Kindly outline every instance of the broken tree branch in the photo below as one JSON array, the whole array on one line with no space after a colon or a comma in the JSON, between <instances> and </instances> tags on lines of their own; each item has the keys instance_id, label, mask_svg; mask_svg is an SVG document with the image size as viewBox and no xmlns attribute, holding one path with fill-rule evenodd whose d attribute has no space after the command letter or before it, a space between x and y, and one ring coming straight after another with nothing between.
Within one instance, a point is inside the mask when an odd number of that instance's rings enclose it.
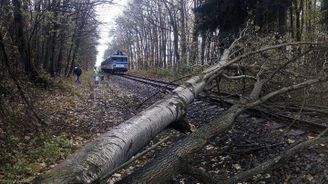
<instances>
[{"instance_id":1,"label":"broken tree branch","mask_svg":"<svg viewBox=\"0 0 328 184\"><path fill-rule=\"evenodd\" d=\"M327 42L293 42L291 43L285 43L271 46L267 46L257 50L248 52L232 59L227 58L226 60L221 59L221 62L220 62L216 65L204 71L203 73L205 73L204 78L206 80L212 80L218 76L222 70L222 69L227 67L247 57L257 54L267 51L276 49L288 46L303 45L315 46L318 45L327 44Z\"/></svg>"},{"instance_id":2,"label":"broken tree branch","mask_svg":"<svg viewBox=\"0 0 328 184\"><path fill-rule=\"evenodd\" d=\"M241 181L246 181L244 180L248 179L253 176L267 171L273 169L273 167L285 160L289 158L299 152L311 146L316 144L327 143L328 141L328 137L323 137L325 133L326 133L328 129L325 130L325 131L315 138L304 142L297 145L291 148L278 156L263 163L252 169L243 172L231 178L224 182L222 183L227 184L234 184Z\"/></svg>"},{"instance_id":3,"label":"broken tree branch","mask_svg":"<svg viewBox=\"0 0 328 184\"><path fill-rule=\"evenodd\" d=\"M34 183L92 183L118 167L145 146L150 140L171 123L179 119L184 115L187 104L191 103L196 96L203 90L209 81L204 79L205 75L209 77L212 76L204 72L190 79L173 91L173 93L166 98L154 104L130 119L122 123L108 132L99 137L82 148L72 155L62 163L53 169L35 179ZM223 61L227 61L231 48L225 50L221 60ZM213 66L217 69L223 70L224 66Z\"/></svg>"},{"instance_id":4,"label":"broken tree branch","mask_svg":"<svg viewBox=\"0 0 328 184\"><path fill-rule=\"evenodd\" d=\"M182 85L175 89L171 95L153 105L99 137L82 148L72 155L66 160L47 173L38 177L34 182L37 183L92 183L118 167L135 154L163 129L173 122L181 118L185 113L186 106L193 101L196 96L200 93L211 80L216 78L227 66L234 63L247 56L288 45L310 44L315 45L320 43L304 42L292 43L282 44L265 48L245 54L240 57L229 60L229 54L232 48L231 47L225 50L218 64L191 78ZM210 124L201 129L187 138L187 142L183 141L180 143L186 143L183 150L172 150L172 163L182 155L187 154L205 145L207 140L211 137L230 128L233 124L234 120L237 115L251 106L246 106L238 104L231 107L218 122L223 123L219 126L215 123ZM169 163L169 167L164 167L165 163L160 170L165 170L168 176L171 172L167 168L174 170ZM153 171L148 173L155 173L149 178L160 176ZM307 85L302 85L299 87L304 87Z\"/></svg>"},{"instance_id":5,"label":"broken tree branch","mask_svg":"<svg viewBox=\"0 0 328 184\"><path fill-rule=\"evenodd\" d=\"M289 60L281 66L279 67L273 72L272 73L266 80L267 81L271 80L276 74L284 68L288 67L286 66L294 62L300 58L304 56L313 50L311 49L309 49L307 50L302 53L291 59L287 59Z\"/></svg>"},{"instance_id":6,"label":"broken tree branch","mask_svg":"<svg viewBox=\"0 0 328 184\"><path fill-rule=\"evenodd\" d=\"M256 77L247 75L232 76L225 75L227 74L222 74L221 76L227 79L237 80L238 79L246 79L244 78L249 79L256 80Z\"/></svg>"},{"instance_id":7,"label":"broken tree branch","mask_svg":"<svg viewBox=\"0 0 328 184\"><path fill-rule=\"evenodd\" d=\"M247 106L253 107L263 103L264 102L270 99L275 96L294 90L299 89L316 84L317 83L323 82L327 80L327 76L326 76L322 78L308 80L304 82L297 84L286 87L284 87L280 89L270 93L264 96L259 98L258 100L254 101L251 103L247 104Z\"/></svg>"},{"instance_id":8,"label":"broken tree branch","mask_svg":"<svg viewBox=\"0 0 328 184\"><path fill-rule=\"evenodd\" d=\"M304 88L312 85L323 80L321 79L313 79L302 83L286 87L271 93L263 97L258 100L251 99L250 101L244 101L243 99L238 103L235 104L231 107L217 119L203 126L193 133L189 135L184 139L180 141L166 151L166 153L170 153L169 155L165 154L161 154L157 159L141 168L131 175L127 177L119 183L155 183L159 181L163 182L168 180L173 177L177 174L181 172L179 168L181 163L181 159L194 152L206 145L208 140L230 129L234 125L235 119L238 115L248 109L260 104L273 97L288 91L293 90Z\"/></svg>"}]
</instances>

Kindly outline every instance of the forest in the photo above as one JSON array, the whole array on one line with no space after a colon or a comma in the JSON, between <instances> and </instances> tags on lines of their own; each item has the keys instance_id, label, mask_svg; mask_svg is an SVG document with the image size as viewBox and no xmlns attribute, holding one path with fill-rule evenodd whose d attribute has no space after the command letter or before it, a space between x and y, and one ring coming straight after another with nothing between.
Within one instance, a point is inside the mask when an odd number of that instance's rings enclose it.
<instances>
[{"instance_id":1,"label":"forest","mask_svg":"<svg viewBox=\"0 0 328 184\"><path fill-rule=\"evenodd\" d=\"M294 40L294 41L323 39L319 32L323 33L325 29L326 5L326 1L276 1L274 2L262 0L264 1L213 1L150 1L145 0L141 1L133 1L127 8L124 16L118 18L116 28L112 33L115 40L109 47L108 54L122 47L131 56L133 62L131 67L136 68L149 68L153 67L160 68L177 68L182 66L211 64L215 62L224 48L228 47L229 43L233 41L233 36L245 27L246 23L252 25L253 31L262 36L270 34L275 37L276 41Z\"/></svg>"},{"instance_id":2,"label":"forest","mask_svg":"<svg viewBox=\"0 0 328 184\"><path fill-rule=\"evenodd\" d=\"M328 49L328 0L125 0L0 0L0 183L328 183ZM116 74L106 72L97 59L100 53L98 47L102 40L108 40L107 50L100 57L104 62L115 53L125 53L128 58L128 72ZM114 16L114 9L122 9L112 25L106 25L100 19L99 7L108 8L107 14ZM101 37L101 27L106 28L107 37ZM82 74L77 74L76 68L81 68Z\"/></svg>"}]
</instances>

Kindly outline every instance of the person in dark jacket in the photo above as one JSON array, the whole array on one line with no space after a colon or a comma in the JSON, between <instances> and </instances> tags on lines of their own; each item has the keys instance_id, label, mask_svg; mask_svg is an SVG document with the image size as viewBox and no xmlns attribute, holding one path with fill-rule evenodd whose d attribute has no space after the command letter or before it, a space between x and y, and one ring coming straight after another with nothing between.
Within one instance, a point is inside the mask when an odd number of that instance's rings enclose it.
<instances>
[{"instance_id":1,"label":"person in dark jacket","mask_svg":"<svg viewBox=\"0 0 328 184\"><path fill-rule=\"evenodd\" d=\"M80 79L80 77L82 73L81 67L80 69L79 65L77 65L74 69L73 73L76 77L75 83L81 84Z\"/></svg>"}]
</instances>

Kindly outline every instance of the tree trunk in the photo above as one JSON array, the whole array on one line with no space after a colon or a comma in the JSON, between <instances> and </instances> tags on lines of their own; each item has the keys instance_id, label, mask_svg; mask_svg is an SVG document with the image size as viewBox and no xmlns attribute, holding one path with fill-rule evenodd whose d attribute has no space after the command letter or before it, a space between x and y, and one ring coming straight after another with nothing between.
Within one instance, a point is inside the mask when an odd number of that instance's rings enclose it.
<instances>
[{"instance_id":1,"label":"tree trunk","mask_svg":"<svg viewBox=\"0 0 328 184\"><path fill-rule=\"evenodd\" d=\"M58 33L57 32L59 28L58 22L60 21L58 17L58 11L56 11L56 7L59 7L60 5L60 1L56 0L53 0L52 5L52 6L54 13L54 18L55 22L53 27L53 31L51 43L51 47L50 64L49 73L53 76L55 76L57 69L58 63L57 65L57 60L55 58L56 51L57 37Z\"/></svg>"},{"instance_id":2,"label":"tree trunk","mask_svg":"<svg viewBox=\"0 0 328 184\"><path fill-rule=\"evenodd\" d=\"M184 140L180 141L164 153L159 156L155 161L148 164L142 169L135 172L120 182L121 183L167 183L175 176L180 173L183 168L180 167L182 159L191 153L196 151L206 145L208 139L215 135L219 134L230 129L233 125L235 117L241 113L243 109L239 106L235 105L225 112L219 119L208 124L203 126L195 132L185 138Z\"/></svg>"},{"instance_id":3,"label":"tree trunk","mask_svg":"<svg viewBox=\"0 0 328 184\"><path fill-rule=\"evenodd\" d=\"M320 82L327 81L327 76L323 79L317 79L306 81L305 82L282 88L281 89L270 93L260 98L252 99L252 97L258 96L259 92L263 85L261 81L254 84L254 89L250 95L250 100L246 100L242 99L227 110L217 119L203 126L196 131L164 152L154 160L132 174L122 180L118 183L157 183L161 182L166 183L178 174L184 172L183 164L185 158L190 154L195 152L206 145L209 140L214 137L232 128L236 117L243 112L248 109L263 103L277 95L290 91L307 87Z\"/></svg>"},{"instance_id":4,"label":"tree trunk","mask_svg":"<svg viewBox=\"0 0 328 184\"><path fill-rule=\"evenodd\" d=\"M280 35L284 35L286 31L287 19L287 11L285 7L283 6L281 6L279 12L278 22L279 24L279 31Z\"/></svg>"},{"instance_id":5,"label":"tree trunk","mask_svg":"<svg viewBox=\"0 0 328 184\"><path fill-rule=\"evenodd\" d=\"M301 17L300 12L301 14L300 9L301 9L298 3L298 0L294 0L295 11L296 17L296 40L299 41L301 40L302 33L301 30L301 24L300 15Z\"/></svg>"},{"instance_id":6,"label":"tree trunk","mask_svg":"<svg viewBox=\"0 0 328 184\"><path fill-rule=\"evenodd\" d=\"M322 16L323 14L322 21L324 26L324 30L327 31L328 31L328 0L322 0L321 3L321 10ZM317 4L313 4L313 7L315 13L315 5Z\"/></svg>"},{"instance_id":7,"label":"tree trunk","mask_svg":"<svg viewBox=\"0 0 328 184\"><path fill-rule=\"evenodd\" d=\"M245 58L269 50L285 47L289 45L296 45L307 44L316 45L321 43L298 42L300 43L288 43L262 48L258 50L247 53L230 60L228 58L235 41L230 48L226 50L218 64L193 77L174 90L172 94L168 96L164 99L154 104L145 110L89 143L52 170L39 177L34 181L37 183L87 183L96 182L103 179L104 176L118 167L141 149L155 136L162 130L174 121L178 120L184 115L186 106L214 79L228 66ZM300 84L289 87L282 88L281 90L269 94L252 103L235 105L229 110L227 114L221 117L224 126L230 127L230 122L243 110L259 104L279 94L323 81L325 79L313 79ZM199 132L206 132L205 137L194 137L202 144L210 137L217 135L217 129L211 125L211 128L202 128ZM196 149L198 144L191 143L191 145L187 146L188 150L192 150Z\"/></svg>"},{"instance_id":8,"label":"tree trunk","mask_svg":"<svg viewBox=\"0 0 328 184\"><path fill-rule=\"evenodd\" d=\"M33 82L43 82L39 79L41 79L39 75L34 67L32 59L30 56L30 49L27 42L25 37L23 28L25 27L22 12L21 2L18 0L14 0L12 1L14 8L14 20L15 38L15 43L17 46L18 50L20 54L20 61L24 66L25 73L26 73Z\"/></svg>"},{"instance_id":9,"label":"tree trunk","mask_svg":"<svg viewBox=\"0 0 328 184\"><path fill-rule=\"evenodd\" d=\"M290 12L290 27L291 37L294 38L295 37L294 26L293 10L293 5L291 5L290 10L289 14Z\"/></svg>"},{"instance_id":10,"label":"tree trunk","mask_svg":"<svg viewBox=\"0 0 328 184\"><path fill-rule=\"evenodd\" d=\"M204 65L205 63L205 55L206 41L206 34L204 31L202 34L201 50L201 65Z\"/></svg>"},{"instance_id":11,"label":"tree trunk","mask_svg":"<svg viewBox=\"0 0 328 184\"><path fill-rule=\"evenodd\" d=\"M222 58L221 64L208 69L199 75L192 78L183 85L174 90L173 94L163 100L159 101L142 112L121 124L85 146L70 157L64 162L49 172L36 179L34 183L90 183L98 180L107 173L118 167L145 146L150 140L171 123L179 119L184 115L186 106L202 91L210 79L216 77L218 72L229 64L228 57L230 50L227 50Z\"/></svg>"},{"instance_id":12,"label":"tree trunk","mask_svg":"<svg viewBox=\"0 0 328 184\"><path fill-rule=\"evenodd\" d=\"M185 0L180 0L180 8L181 24L181 54L182 62L185 62L186 64L187 58L187 42L186 33L186 4Z\"/></svg>"},{"instance_id":13,"label":"tree trunk","mask_svg":"<svg viewBox=\"0 0 328 184\"><path fill-rule=\"evenodd\" d=\"M169 7L167 2L165 1L167 0L163 0L163 2L169 14L170 20L171 25L173 29L174 45L174 49L175 61L176 63L180 61L179 48L179 39L178 41L179 36L178 27L176 17L176 15L173 11L172 13L173 6Z\"/></svg>"},{"instance_id":14,"label":"tree trunk","mask_svg":"<svg viewBox=\"0 0 328 184\"><path fill-rule=\"evenodd\" d=\"M69 55L72 54L72 60L68 60L65 72L66 76L67 77L72 74L75 63L76 57L77 59L78 50L80 47L81 39L84 27L85 27L86 23L86 16L87 12L85 12L83 16L81 18L81 22L75 31L72 39L73 41L70 51L73 50ZM74 48L74 49L71 48L75 47Z\"/></svg>"}]
</instances>

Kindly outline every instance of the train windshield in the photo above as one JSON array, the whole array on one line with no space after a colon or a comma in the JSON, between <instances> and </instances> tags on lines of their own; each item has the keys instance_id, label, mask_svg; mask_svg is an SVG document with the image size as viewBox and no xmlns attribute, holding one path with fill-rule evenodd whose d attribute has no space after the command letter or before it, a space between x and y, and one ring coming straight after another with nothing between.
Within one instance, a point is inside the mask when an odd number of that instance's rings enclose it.
<instances>
[{"instance_id":1,"label":"train windshield","mask_svg":"<svg viewBox=\"0 0 328 184\"><path fill-rule=\"evenodd\" d=\"M113 57L113 59L112 57L113 61L127 61L127 58L125 57Z\"/></svg>"}]
</instances>

